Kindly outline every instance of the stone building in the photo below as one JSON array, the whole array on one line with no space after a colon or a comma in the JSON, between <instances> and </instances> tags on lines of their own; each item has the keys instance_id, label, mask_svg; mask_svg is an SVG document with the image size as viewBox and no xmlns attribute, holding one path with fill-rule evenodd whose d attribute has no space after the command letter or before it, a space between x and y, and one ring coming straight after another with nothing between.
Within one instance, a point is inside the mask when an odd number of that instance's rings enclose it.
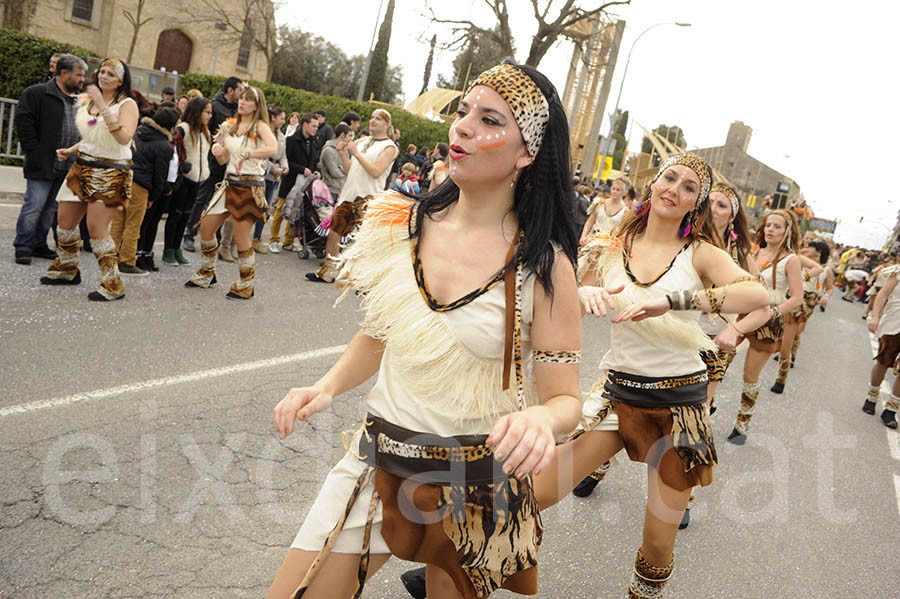
<instances>
[{"instance_id":1,"label":"stone building","mask_svg":"<svg viewBox=\"0 0 900 599\"><path fill-rule=\"evenodd\" d=\"M266 80L268 64L265 56L255 44L253 37L242 25L248 5L252 5L251 14L265 11L270 16L267 24L260 14L259 23L251 22L254 31L274 30L271 0L220 0L217 4L226 12L219 14L190 14L183 4L162 0L43 0L31 3L31 10L19 27L27 33L84 47L102 57L112 56L126 61L132 41L133 28L124 11L134 15L141 3L140 21L145 23L140 27L129 66L150 69L163 69L180 73L190 72ZM204 3L191 3L199 12Z\"/></svg>"},{"instance_id":2,"label":"stone building","mask_svg":"<svg viewBox=\"0 0 900 599\"><path fill-rule=\"evenodd\" d=\"M800 187L794 180L770 167L748 154L747 151L752 133L752 128L739 121L735 121L730 125L725 145L721 146L694 150L689 151L703 158L717 171L727 178L730 183L737 187L748 207L757 211L761 208L763 200L769 194L786 193L788 201L799 199Z\"/></svg>"}]
</instances>

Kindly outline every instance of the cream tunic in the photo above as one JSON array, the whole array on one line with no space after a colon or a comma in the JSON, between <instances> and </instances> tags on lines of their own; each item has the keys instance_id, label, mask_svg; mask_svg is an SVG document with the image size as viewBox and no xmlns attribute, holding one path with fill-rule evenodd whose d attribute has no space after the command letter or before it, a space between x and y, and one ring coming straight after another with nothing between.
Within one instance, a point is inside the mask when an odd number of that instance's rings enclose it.
<instances>
[{"instance_id":1,"label":"cream tunic","mask_svg":"<svg viewBox=\"0 0 900 599\"><path fill-rule=\"evenodd\" d=\"M383 192L391 168L386 168L378 178L372 178L355 158L351 156L351 162L344 185L338 198L337 204L354 200L358 197L363 197ZM364 138L358 142L358 150L368 161L374 164L380 154L387 148L396 145L389 138L374 140L370 138Z\"/></svg>"},{"instance_id":2,"label":"cream tunic","mask_svg":"<svg viewBox=\"0 0 900 599\"><path fill-rule=\"evenodd\" d=\"M345 252L346 262L341 274L360 275L368 292L363 301L367 310L363 330L373 335L389 330L376 381L366 398L364 410L407 429L440 435L487 434L501 415L517 410L515 373L511 371L509 391L501 391L505 333L505 290L502 282L464 306L445 312L432 312L421 295L414 274L406 224L374 227L370 219L363 222L355 244ZM354 437L349 452L332 468L291 547L311 551L319 551L344 511L350 494L367 465L357 457L362 428ZM369 483L360 493L332 550L339 553L360 553L373 485ZM530 332L533 310L534 276L527 276L523 284L521 328L523 371L530 372ZM378 504L371 535L371 552L390 553L381 533L382 508ZM536 404L536 394L532 381L525 381L526 404ZM465 404L465 398L480 397L484 401ZM370 201L368 216L381 198ZM385 313L373 316L372 310Z\"/></svg>"},{"instance_id":3,"label":"cream tunic","mask_svg":"<svg viewBox=\"0 0 900 599\"><path fill-rule=\"evenodd\" d=\"M621 225L625 212L625 205L618 212L611 216L608 216L604 203L597 201L592 208L595 214L595 220L591 230L591 234L609 234L612 229Z\"/></svg>"},{"instance_id":4,"label":"cream tunic","mask_svg":"<svg viewBox=\"0 0 900 599\"><path fill-rule=\"evenodd\" d=\"M900 332L900 284L897 284L884 305L881 318L877 327L876 336L879 337L886 335L895 335ZM900 271L900 267L889 267L882 270L890 270L886 275L884 281L885 285L891 277L896 277Z\"/></svg>"},{"instance_id":5,"label":"cream tunic","mask_svg":"<svg viewBox=\"0 0 900 599\"><path fill-rule=\"evenodd\" d=\"M94 157L118 160L130 160L132 156L131 143L125 144L120 144L109 131L105 118L98 115L91 115L88 111L89 101L83 98L79 102L79 106L76 116L76 124L82 136L82 140L79 148L80 152ZM134 103L133 99L125 97L117 103L108 106L108 110L118 119L120 108L128 102ZM92 126L88 123L96 119Z\"/></svg>"},{"instance_id":6,"label":"cream tunic","mask_svg":"<svg viewBox=\"0 0 900 599\"><path fill-rule=\"evenodd\" d=\"M772 288L772 271L773 267L771 264L762 269L760 273L761 278L768 288L770 295L770 304L779 305L786 301L789 288L789 284L786 275L786 266L789 260L795 257L795 254L790 254L778 261L777 268L775 274L775 289Z\"/></svg>"}]
</instances>

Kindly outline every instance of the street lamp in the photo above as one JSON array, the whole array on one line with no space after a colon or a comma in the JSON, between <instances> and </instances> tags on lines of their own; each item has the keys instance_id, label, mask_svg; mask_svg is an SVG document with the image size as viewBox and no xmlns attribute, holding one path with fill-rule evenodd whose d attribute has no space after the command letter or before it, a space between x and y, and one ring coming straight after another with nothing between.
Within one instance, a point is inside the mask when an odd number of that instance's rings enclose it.
<instances>
[{"instance_id":1,"label":"street lamp","mask_svg":"<svg viewBox=\"0 0 900 599\"><path fill-rule=\"evenodd\" d=\"M643 35L655 28L667 25L673 25L681 27L690 27L691 23L669 22L665 22L656 24L646 29L639 34L633 43L629 51L619 89L615 106L611 115L610 133L604 144L604 150L600 163L600 168L598 171L598 178L605 164L605 161L609 153L610 141L615 130L618 118L618 108L624 86L624 83L634 47Z\"/></svg>"}]
</instances>

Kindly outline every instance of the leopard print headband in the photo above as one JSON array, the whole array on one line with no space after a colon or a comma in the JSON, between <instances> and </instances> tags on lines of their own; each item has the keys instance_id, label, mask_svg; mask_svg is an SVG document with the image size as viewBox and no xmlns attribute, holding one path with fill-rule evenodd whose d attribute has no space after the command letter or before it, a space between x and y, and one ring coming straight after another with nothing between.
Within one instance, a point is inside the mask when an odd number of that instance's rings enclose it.
<instances>
[{"instance_id":1,"label":"leopard print headband","mask_svg":"<svg viewBox=\"0 0 900 599\"><path fill-rule=\"evenodd\" d=\"M701 205L707 200L711 189L711 182L712 176L710 167L699 157L695 155L686 153L673 155L661 165L656 175L651 183L655 183L664 172L671 166L678 165L686 166L695 172L700 180L701 188L699 196L695 205L694 211L698 210Z\"/></svg>"},{"instance_id":2,"label":"leopard print headband","mask_svg":"<svg viewBox=\"0 0 900 599\"><path fill-rule=\"evenodd\" d=\"M113 58L107 58L101 63L101 67L105 66L113 69L120 81L120 82L124 82L125 69L123 63L117 59Z\"/></svg>"},{"instance_id":3,"label":"leopard print headband","mask_svg":"<svg viewBox=\"0 0 900 599\"><path fill-rule=\"evenodd\" d=\"M711 188L710 193L717 192L721 193L724 195L730 200L732 208L732 216L737 216L739 209L740 201L734 189L729 186L722 183L717 183Z\"/></svg>"},{"instance_id":4,"label":"leopard print headband","mask_svg":"<svg viewBox=\"0 0 900 599\"><path fill-rule=\"evenodd\" d=\"M472 83L466 93L467 96L475 86L484 85L496 91L510 107L530 155L536 158L542 143L545 129L549 119L549 103L533 79L520 69L510 64L500 64L480 74Z\"/></svg>"}]
</instances>

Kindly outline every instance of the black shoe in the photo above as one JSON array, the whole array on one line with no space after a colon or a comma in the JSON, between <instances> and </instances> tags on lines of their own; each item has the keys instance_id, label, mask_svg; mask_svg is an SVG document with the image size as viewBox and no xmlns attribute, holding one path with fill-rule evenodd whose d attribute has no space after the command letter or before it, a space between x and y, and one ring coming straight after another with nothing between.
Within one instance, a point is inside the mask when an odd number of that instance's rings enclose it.
<instances>
[{"instance_id":1,"label":"black shoe","mask_svg":"<svg viewBox=\"0 0 900 599\"><path fill-rule=\"evenodd\" d=\"M230 291L226 294L226 298L242 300L247 300L251 299L254 295L254 291L251 291L251 293L250 297L245 297L231 291Z\"/></svg>"},{"instance_id":2,"label":"black shoe","mask_svg":"<svg viewBox=\"0 0 900 599\"><path fill-rule=\"evenodd\" d=\"M82 247L82 251L89 253L93 253L92 245L91 244L88 240L84 240Z\"/></svg>"},{"instance_id":3,"label":"black shoe","mask_svg":"<svg viewBox=\"0 0 900 599\"><path fill-rule=\"evenodd\" d=\"M717 406L714 405L710 407L710 416L712 416L717 410Z\"/></svg>"},{"instance_id":4,"label":"black shoe","mask_svg":"<svg viewBox=\"0 0 900 599\"><path fill-rule=\"evenodd\" d=\"M184 237L182 243L182 250L190 252L196 252L195 246L194 239L192 238Z\"/></svg>"},{"instance_id":5,"label":"black shoe","mask_svg":"<svg viewBox=\"0 0 900 599\"><path fill-rule=\"evenodd\" d=\"M689 526L690 520L690 508L686 508L681 521L678 527L679 530L684 530Z\"/></svg>"},{"instance_id":6,"label":"black shoe","mask_svg":"<svg viewBox=\"0 0 900 599\"><path fill-rule=\"evenodd\" d=\"M896 419L896 413L895 411L884 409L881 414L881 418L884 424L889 428L894 429L898 429L898 423Z\"/></svg>"},{"instance_id":7,"label":"black shoe","mask_svg":"<svg viewBox=\"0 0 900 599\"><path fill-rule=\"evenodd\" d=\"M739 432L735 429L733 430L727 439L730 442L737 445L744 445L746 441L747 437L746 435Z\"/></svg>"},{"instance_id":8,"label":"black shoe","mask_svg":"<svg viewBox=\"0 0 900 599\"><path fill-rule=\"evenodd\" d=\"M69 280L64 279L60 278L53 278L46 276L40 278L40 283L44 285L76 285L80 284L82 280L81 278L80 271L78 271L73 279Z\"/></svg>"},{"instance_id":9,"label":"black shoe","mask_svg":"<svg viewBox=\"0 0 900 599\"><path fill-rule=\"evenodd\" d=\"M784 384L782 383L777 382L775 383L774 383L770 390L774 393L778 394L782 394L784 390Z\"/></svg>"},{"instance_id":10,"label":"black shoe","mask_svg":"<svg viewBox=\"0 0 900 599\"><path fill-rule=\"evenodd\" d=\"M103 295L97 291L92 291L87 296L89 300L99 302L106 302L118 300L123 299L125 295L124 293L114 298L108 298Z\"/></svg>"},{"instance_id":11,"label":"black shoe","mask_svg":"<svg viewBox=\"0 0 900 599\"><path fill-rule=\"evenodd\" d=\"M773 361L777 362L780 360L780 356L779 353L777 353L773 355Z\"/></svg>"},{"instance_id":12,"label":"black shoe","mask_svg":"<svg viewBox=\"0 0 900 599\"><path fill-rule=\"evenodd\" d=\"M791 359L790 368L792 368L792 370L795 366L795 357L792 357Z\"/></svg>"},{"instance_id":13,"label":"black shoe","mask_svg":"<svg viewBox=\"0 0 900 599\"><path fill-rule=\"evenodd\" d=\"M23 265L30 265L32 262L32 253L27 251L23 251L15 250L15 263Z\"/></svg>"},{"instance_id":14,"label":"black shoe","mask_svg":"<svg viewBox=\"0 0 900 599\"><path fill-rule=\"evenodd\" d=\"M584 498L590 496L600 481L590 476L589 476L584 479L573 489L573 493L575 496Z\"/></svg>"},{"instance_id":15,"label":"black shoe","mask_svg":"<svg viewBox=\"0 0 900 599\"><path fill-rule=\"evenodd\" d=\"M862 411L870 415L874 415L875 411L876 403L870 399L866 399L862 407Z\"/></svg>"},{"instance_id":16,"label":"black shoe","mask_svg":"<svg viewBox=\"0 0 900 599\"><path fill-rule=\"evenodd\" d=\"M410 570L401 574L400 579L409 594L415 599L426 599L426 568L422 567L416 569Z\"/></svg>"},{"instance_id":17,"label":"black shoe","mask_svg":"<svg viewBox=\"0 0 900 599\"><path fill-rule=\"evenodd\" d=\"M825 311L825 307L823 306L819 306L820 312L824 312Z\"/></svg>"},{"instance_id":18,"label":"black shoe","mask_svg":"<svg viewBox=\"0 0 900 599\"><path fill-rule=\"evenodd\" d=\"M45 245L39 248L35 248L32 252L32 256L35 257L44 259L53 260L58 257L57 252L56 252Z\"/></svg>"},{"instance_id":19,"label":"black shoe","mask_svg":"<svg viewBox=\"0 0 900 599\"><path fill-rule=\"evenodd\" d=\"M137 267L148 272L158 272L159 268L155 264L154 259L152 255L142 255L137 258L136 263Z\"/></svg>"},{"instance_id":20,"label":"black shoe","mask_svg":"<svg viewBox=\"0 0 900 599\"><path fill-rule=\"evenodd\" d=\"M118 265L119 272L121 275L136 276L145 276L149 274L147 271L141 268L124 263L120 262Z\"/></svg>"},{"instance_id":21,"label":"black shoe","mask_svg":"<svg viewBox=\"0 0 900 599\"><path fill-rule=\"evenodd\" d=\"M316 272L312 272L305 275L306 279L312 282L328 283L330 282L318 276Z\"/></svg>"}]
</instances>

